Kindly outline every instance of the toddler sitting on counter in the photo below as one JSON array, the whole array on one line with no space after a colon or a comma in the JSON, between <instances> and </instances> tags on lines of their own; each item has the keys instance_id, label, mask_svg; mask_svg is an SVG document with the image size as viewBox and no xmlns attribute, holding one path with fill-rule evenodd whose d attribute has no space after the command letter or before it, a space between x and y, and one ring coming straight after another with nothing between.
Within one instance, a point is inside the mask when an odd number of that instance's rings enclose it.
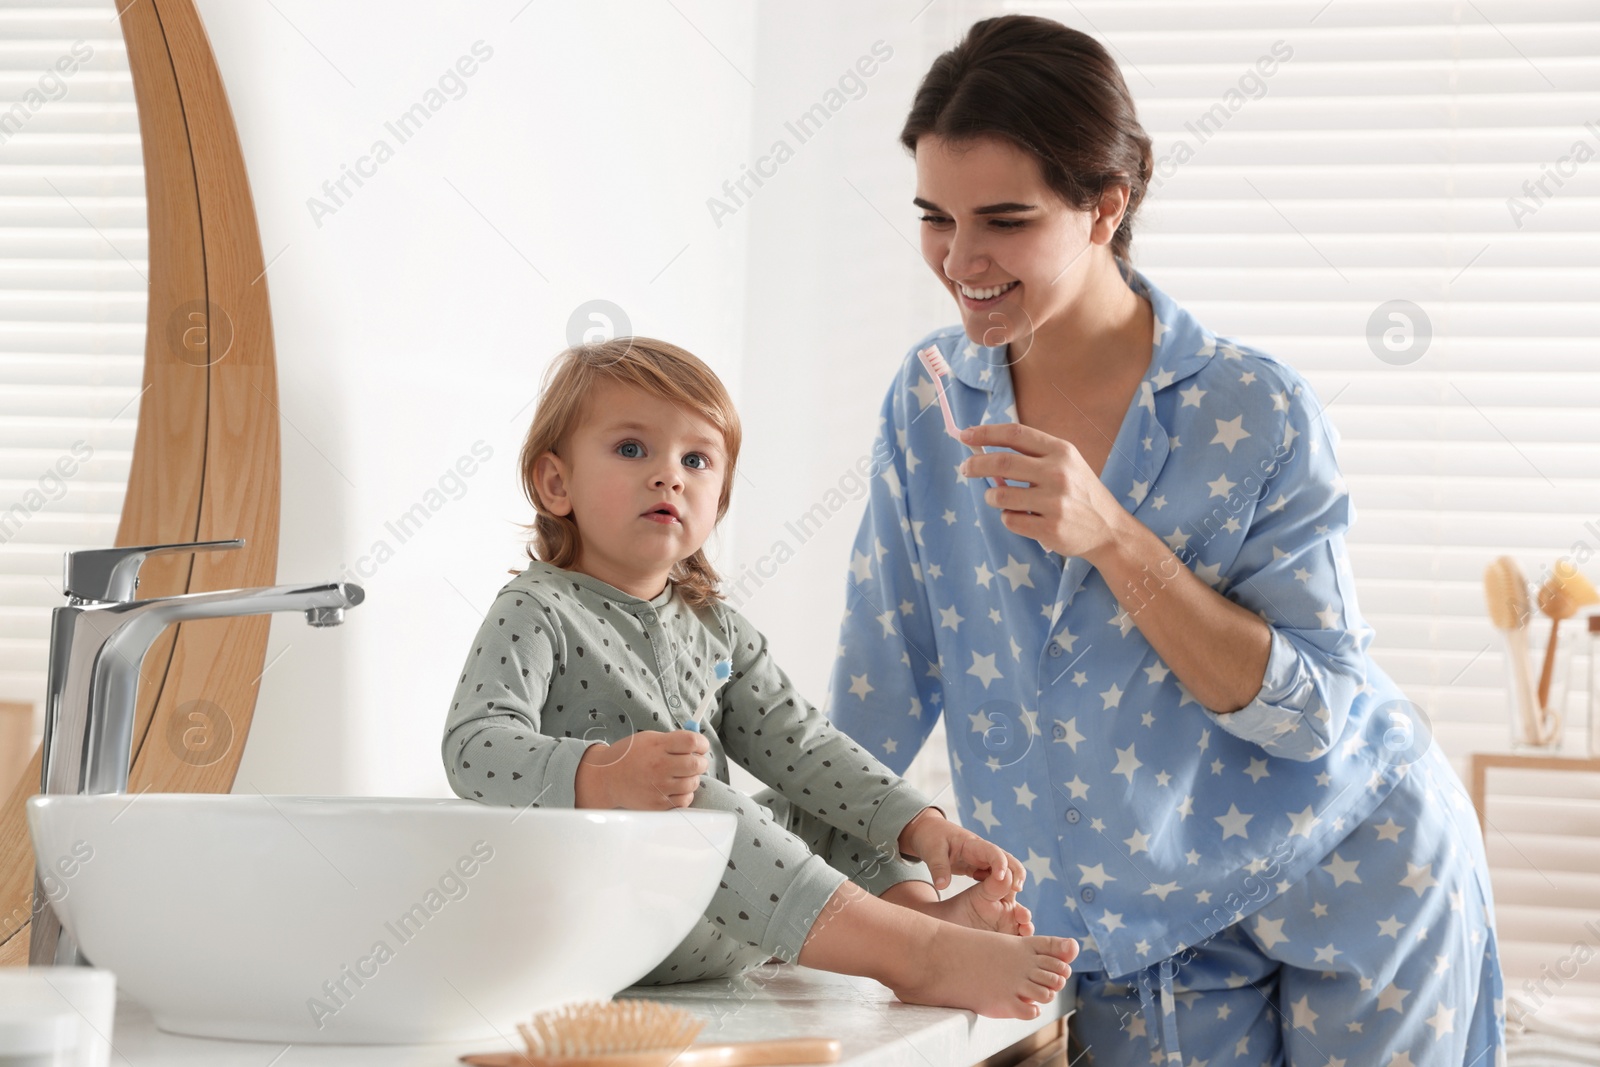
<instances>
[{"instance_id":1,"label":"toddler sitting on counter","mask_svg":"<svg viewBox=\"0 0 1600 1067\"><path fill-rule=\"evenodd\" d=\"M537 514L529 565L503 586L473 641L448 714L441 754L458 796L496 805L664 810L687 807L732 812L739 822L724 876L701 923L639 984L653 985L736 975L773 958L882 981L902 1001L967 1009L995 1017L1035 1018L1064 985L1079 946L1070 938L1034 935L1027 909L1015 900L1026 871L1015 857L945 818L941 809L836 728L795 689L752 624L723 601L702 547L728 508L741 435L737 413L716 374L685 349L646 337L621 337L567 349L551 366L519 458L520 477ZM730 757L770 787L750 797L728 783ZM940 900L952 873L979 879L965 892ZM703 728L690 720L709 693L714 695Z\"/></svg>"}]
</instances>

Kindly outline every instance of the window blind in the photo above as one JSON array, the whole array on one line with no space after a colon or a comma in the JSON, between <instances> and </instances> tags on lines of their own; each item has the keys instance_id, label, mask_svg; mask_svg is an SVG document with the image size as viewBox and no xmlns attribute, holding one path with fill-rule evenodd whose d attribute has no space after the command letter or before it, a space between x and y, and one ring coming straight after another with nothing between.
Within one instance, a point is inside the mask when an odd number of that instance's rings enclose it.
<instances>
[{"instance_id":1,"label":"window blind","mask_svg":"<svg viewBox=\"0 0 1600 1067\"><path fill-rule=\"evenodd\" d=\"M142 376L147 290L145 192L137 115L123 40L112 1L0 4L0 699L34 702L36 731L45 692L50 608L62 603L62 552L77 548L110 546L115 538L131 459Z\"/></svg>"},{"instance_id":2,"label":"window blind","mask_svg":"<svg viewBox=\"0 0 1600 1067\"><path fill-rule=\"evenodd\" d=\"M1438 741L1459 766L1469 751L1505 750L1509 742L1504 662L1487 617L1481 577L1490 559L1509 553L1532 580L1565 556L1592 579L1600 576L1600 357L1600 71L1600 10L1591 1L1254 0L1201 4L1149 0L1001 3L951 1L926 9L924 65L978 19L1012 11L1046 16L1096 36L1117 60L1154 147L1158 170L1134 230L1133 263L1213 330L1264 350L1306 374L1340 436L1339 457L1358 517L1348 539L1360 603L1376 632L1374 656L1432 721ZM1582 753L1585 662L1572 661L1565 750ZM1415 306L1410 351L1385 348L1384 333L1403 344L1406 324L1386 313L1392 300ZM1548 622L1534 621L1529 645L1542 654Z\"/></svg>"}]
</instances>

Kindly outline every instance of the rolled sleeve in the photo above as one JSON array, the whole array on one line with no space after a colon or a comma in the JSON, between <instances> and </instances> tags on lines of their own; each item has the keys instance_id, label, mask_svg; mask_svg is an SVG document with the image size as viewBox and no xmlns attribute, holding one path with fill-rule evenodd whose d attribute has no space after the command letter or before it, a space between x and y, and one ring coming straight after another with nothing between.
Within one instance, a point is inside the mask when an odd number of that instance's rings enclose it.
<instances>
[{"instance_id":1,"label":"rolled sleeve","mask_svg":"<svg viewBox=\"0 0 1600 1067\"><path fill-rule=\"evenodd\" d=\"M1259 745L1275 754L1288 756L1298 748L1310 751L1326 747L1307 721L1306 708L1316 700L1316 690L1306 661L1282 632L1273 627L1269 655L1261 687L1250 703L1234 712L1219 713L1206 709L1206 714L1228 733ZM1325 723L1327 709L1322 708Z\"/></svg>"}]
</instances>

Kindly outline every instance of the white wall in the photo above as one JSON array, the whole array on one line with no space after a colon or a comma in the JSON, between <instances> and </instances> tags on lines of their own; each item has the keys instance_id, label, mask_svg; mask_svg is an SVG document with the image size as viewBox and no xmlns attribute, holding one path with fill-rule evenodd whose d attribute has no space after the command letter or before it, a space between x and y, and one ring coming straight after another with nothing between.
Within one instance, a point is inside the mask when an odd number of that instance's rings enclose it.
<instances>
[{"instance_id":1,"label":"white wall","mask_svg":"<svg viewBox=\"0 0 1600 1067\"><path fill-rule=\"evenodd\" d=\"M953 45L961 33L916 2L832 7L833 17L820 17L813 6L763 5L757 27L756 67L761 79L754 114L752 153L761 156L780 138L795 148L794 154L748 203L750 238L745 354L748 371L738 401L747 424L757 428L747 441L738 493L738 523L730 597L766 633L781 664L816 705L823 707L844 608L848 559L866 501L851 476L871 450L887 386L910 346L932 328L957 321L957 311L920 256L913 161L897 142L912 97L933 56ZM817 133L801 144L790 128L864 56L873 72ZM941 723L907 776L936 799L950 777ZM832 508L841 490L847 502L804 542L794 533L799 517L819 504ZM780 542L794 557L774 569Z\"/></svg>"},{"instance_id":2,"label":"white wall","mask_svg":"<svg viewBox=\"0 0 1600 1067\"><path fill-rule=\"evenodd\" d=\"M704 202L749 154L753 17L742 5L606 3L523 7L521 0L335 6L295 0L199 0L242 139L268 262L282 405L283 511L279 582L350 577L369 593L340 629L313 631L292 615L275 618L257 710L236 791L449 796L438 750L447 701L482 613L522 556L519 524L533 517L516 484L515 458L544 366L564 346L568 317L581 302L604 297L625 308L636 332L666 337L695 351L738 393L743 332L743 217L715 227ZM492 52L403 144L385 125L416 104L477 41ZM448 481L426 523L403 541L386 525L421 502L474 447L492 455L455 489ZM337 204L321 187L369 154L381 138L394 153ZM393 552L380 566L371 555L380 541ZM310 197L335 209L316 218Z\"/></svg>"}]
</instances>

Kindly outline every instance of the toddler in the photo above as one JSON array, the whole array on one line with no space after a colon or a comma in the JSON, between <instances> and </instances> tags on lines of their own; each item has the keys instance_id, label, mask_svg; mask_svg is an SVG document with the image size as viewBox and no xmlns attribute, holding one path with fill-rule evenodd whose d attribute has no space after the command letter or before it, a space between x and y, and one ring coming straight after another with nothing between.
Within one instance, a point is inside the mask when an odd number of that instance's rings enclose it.
<instances>
[{"instance_id":1,"label":"toddler","mask_svg":"<svg viewBox=\"0 0 1600 1067\"><path fill-rule=\"evenodd\" d=\"M1063 986L1079 947L1073 939L1034 935L1029 913L1015 898L1026 873L1016 858L945 818L941 809L838 730L797 692L750 621L723 603L702 547L728 508L741 436L737 415L720 381L699 359L674 345L639 336L570 348L552 364L518 461L523 484L537 514L528 567L503 586L472 644L449 711L441 750L452 787L462 797L498 805L663 810L686 807L731 811L739 823L723 878L701 923L640 984L650 985L737 975L772 958L882 981L902 1001L970 1009L989 1016L1033 1019ZM730 757L770 787L750 797L728 783ZM700 733L682 728L707 693L720 686ZM939 899L953 872L979 880L961 894ZM725 684L713 672L722 659L733 666Z\"/></svg>"}]
</instances>

